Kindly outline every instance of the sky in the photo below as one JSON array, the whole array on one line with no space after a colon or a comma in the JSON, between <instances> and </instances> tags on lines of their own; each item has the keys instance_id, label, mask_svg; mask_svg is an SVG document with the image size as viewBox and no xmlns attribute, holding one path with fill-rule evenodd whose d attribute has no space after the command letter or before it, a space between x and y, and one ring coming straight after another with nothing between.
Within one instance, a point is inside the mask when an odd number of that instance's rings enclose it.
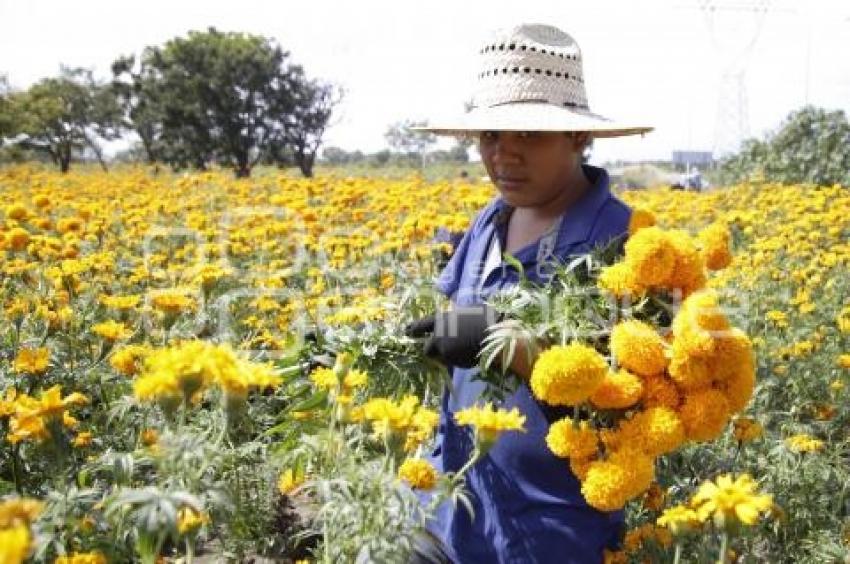
<instances>
[{"instance_id":1,"label":"sky","mask_svg":"<svg viewBox=\"0 0 850 564\"><path fill-rule=\"evenodd\" d=\"M325 145L372 152L386 147L384 133L389 125L403 119L426 119L460 110L473 91L478 49L492 30L527 23L549 23L574 36L583 53L585 83L592 112L656 127L647 135L596 141L591 161L669 159L673 150L707 150L728 148L728 136L717 135L716 124L747 124L749 136L761 136L776 128L789 113L807 103L850 112L850 3L845 0L673 0L517 1L483 0L374 1L148 0L144 2L94 1L0 0L0 70L15 87L24 88L41 78L57 74L60 64L92 68L97 76L107 80L111 62L121 54L138 54L145 47L212 26L224 31L246 31L276 40L309 75L341 86L345 94L325 138ZM743 69L742 87L720 96L723 74ZM727 116L730 109L744 108L746 119L717 119L719 109ZM760 24L754 10L728 9L737 6L769 7ZM719 105L742 93L747 102Z\"/></svg>"}]
</instances>

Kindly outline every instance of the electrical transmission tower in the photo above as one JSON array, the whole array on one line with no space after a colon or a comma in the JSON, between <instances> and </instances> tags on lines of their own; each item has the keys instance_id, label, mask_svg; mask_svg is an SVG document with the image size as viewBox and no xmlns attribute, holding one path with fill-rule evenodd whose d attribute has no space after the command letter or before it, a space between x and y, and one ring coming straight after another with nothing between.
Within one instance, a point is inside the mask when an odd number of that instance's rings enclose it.
<instances>
[{"instance_id":1,"label":"electrical transmission tower","mask_svg":"<svg viewBox=\"0 0 850 564\"><path fill-rule=\"evenodd\" d=\"M716 157L735 151L739 148L741 141L750 135L746 79L747 67L762 29L766 15L771 8L772 0L742 0L725 2L714 0L698 0L699 9L703 13L720 65L720 75L713 151ZM726 21L721 17L725 15L734 15L734 21ZM741 17L743 13L752 17Z\"/></svg>"}]
</instances>

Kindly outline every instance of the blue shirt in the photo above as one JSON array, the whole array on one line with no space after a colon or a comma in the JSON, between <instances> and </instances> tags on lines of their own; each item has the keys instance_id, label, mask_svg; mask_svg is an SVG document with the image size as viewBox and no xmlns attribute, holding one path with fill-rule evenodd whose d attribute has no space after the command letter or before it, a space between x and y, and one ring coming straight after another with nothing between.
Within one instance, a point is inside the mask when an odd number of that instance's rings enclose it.
<instances>
[{"instance_id":1,"label":"blue shirt","mask_svg":"<svg viewBox=\"0 0 850 564\"><path fill-rule=\"evenodd\" d=\"M444 542L451 557L460 564L494 563L553 564L602 562L603 548L616 545L623 525L623 512L603 513L588 506L580 493L580 483L570 470L568 462L551 454L544 440L550 423L567 413L538 402L524 383L506 399L503 408L516 408L526 416L526 432L505 432L492 449L467 473L466 488L475 513L474 521L463 505L442 504L429 528ZM562 261L627 234L631 210L610 193L607 171L583 164L584 173L594 186L562 216L552 236L544 237L514 253L530 280L540 282L547 279L546 269L539 267L553 257ZM437 280L437 288L459 306L481 303L487 296L518 281L519 274L505 262L485 275L482 269L494 237L498 237L503 250L510 207L502 198L495 198L479 213ZM451 367L452 393L443 392L438 445L431 459L441 471L458 471L471 455L473 447L471 431L454 423L453 412L476 404L485 384L474 379L478 369Z\"/></svg>"}]
</instances>

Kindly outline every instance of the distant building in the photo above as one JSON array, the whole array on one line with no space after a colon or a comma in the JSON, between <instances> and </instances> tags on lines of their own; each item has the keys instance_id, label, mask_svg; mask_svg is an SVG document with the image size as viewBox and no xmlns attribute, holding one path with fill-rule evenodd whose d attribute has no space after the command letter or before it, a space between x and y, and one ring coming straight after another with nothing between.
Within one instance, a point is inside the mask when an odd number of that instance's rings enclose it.
<instances>
[{"instance_id":1,"label":"distant building","mask_svg":"<svg viewBox=\"0 0 850 564\"><path fill-rule=\"evenodd\" d=\"M713 154L711 151L672 151L672 162L674 165L681 166L687 169L691 167L706 167L711 165L714 163Z\"/></svg>"}]
</instances>

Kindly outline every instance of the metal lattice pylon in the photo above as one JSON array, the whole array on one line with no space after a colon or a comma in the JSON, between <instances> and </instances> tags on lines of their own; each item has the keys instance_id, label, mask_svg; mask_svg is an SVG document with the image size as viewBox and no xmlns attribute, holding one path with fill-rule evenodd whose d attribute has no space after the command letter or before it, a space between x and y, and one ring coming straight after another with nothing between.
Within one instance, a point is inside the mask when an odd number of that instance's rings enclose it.
<instances>
[{"instance_id":1,"label":"metal lattice pylon","mask_svg":"<svg viewBox=\"0 0 850 564\"><path fill-rule=\"evenodd\" d=\"M714 0L698 0L699 7L703 14L721 64L713 150L715 155L719 156L737 151L743 139L749 136L749 117L746 84L746 71L772 0L744 0L732 2L718 2ZM745 33L738 29L719 25L716 18L719 12L751 13L753 17L749 30Z\"/></svg>"}]
</instances>

